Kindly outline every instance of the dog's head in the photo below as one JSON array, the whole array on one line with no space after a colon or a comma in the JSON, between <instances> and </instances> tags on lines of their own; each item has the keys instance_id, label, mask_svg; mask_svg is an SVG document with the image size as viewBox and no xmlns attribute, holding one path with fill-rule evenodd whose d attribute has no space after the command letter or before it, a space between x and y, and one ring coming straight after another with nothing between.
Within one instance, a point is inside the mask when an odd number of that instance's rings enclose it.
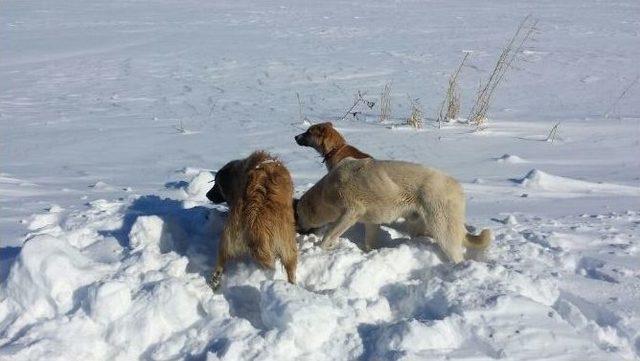
<instances>
[{"instance_id":1,"label":"dog's head","mask_svg":"<svg viewBox=\"0 0 640 361\"><path fill-rule=\"evenodd\" d=\"M224 166L216 173L213 188L207 192L206 197L215 204L225 203L223 202L232 203L240 195L238 187L240 181L241 161L235 160L228 163Z\"/></svg>"},{"instance_id":2,"label":"dog's head","mask_svg":"<svg viewBox=\"0 0 640 361\"><path fill-rule=\"evenodd\" d=\"M296 198L293 198L293 206L295 222L296 231L297 233L305 235L315 233L319 233L317 232L321 229L318 228L306 227L302 224L302 222L298 208L300 200Z\"/></svg>"},{"instance_id":3,"label":"dog's head","mask_svg":"<svg viewBox=\"0 0 640 361\"><path fill-rule=\"evenodd\" d=\"M345 140L333 126L332 122L321 123L312 125L303 133L296 135L294 138L297 144L301 146L308 146L313 148L323 155L333 148L337 145L344 144Z\"/></svg>"}]
</instances>

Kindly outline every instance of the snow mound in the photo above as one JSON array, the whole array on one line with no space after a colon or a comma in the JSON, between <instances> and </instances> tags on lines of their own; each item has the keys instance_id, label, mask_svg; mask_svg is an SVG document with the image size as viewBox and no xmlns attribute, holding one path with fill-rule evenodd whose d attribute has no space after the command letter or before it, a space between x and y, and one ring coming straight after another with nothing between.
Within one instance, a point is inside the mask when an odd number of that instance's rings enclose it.
<instances>
[{"instance_id":1,"label":"snow mound","mask_svg":"<svg viewBox=\"0 0 640 361\"><path fill-rule=\"evenodd\" d=\"M505 154L495 160L500 163L507 163L516 164L523 163L527 163L527 161L516 155Z\"/></svg>"},{"instance_id":2,"label":"snow mound","mask_svg":"<svg viewBox=\"0 0 640 361\"><path fill-rule=\"evenodd\" d=\"M174 248L173 238L166 228L163 220L157 216L139 216L133 225L129 234L129 245L134 250L140 250L144 248L150 248L157 252L166 252Z\"/></svg>"},{"instance_id":3,"label":"snow mound","mask_svg":"<svg viewBox=\"0 0 640 361\"><path fill-rule=\"evenodd\" d=\"M214 176L208 171L204 171L198 173L189 183L185 190L190 199L206 201L206 194L213 186Z\"/></svg>"},{"instance_id":4,"label":"snow mound","mask_svg":"<svg viewBox=\"0 0 640 361\"><path fill-rule=\"evenodd\" d=\"M24 244L18 257L12 267L7 280L2 289L2 294L9 299L13 308L26 312L19 317L29 319L36 319L42 317L52 317L58 314L63 314L73 309L75 305L73 292L92 282L93 278L105 273L106 268L94 263L65 241L48 235L40 235L27 240Z\"/></svg>"},{"instance_id":5,"label":"snow mound","mask_svg":"<svg viewBox=\"0 0 640 361\"><path fill-rule=\"evenodd\" d=\"M261 309L262 319L266 327L270 329L274 328L289 334L296 347L308 353L322 348L324 344L328 343L340 333L339 324L347 316L331 300L328 296L318 295L287 283L280 281L278 282L265 282L261 288Z\"/></svg>"},{"instance_id":6,"label":"snow mound","mask_svg":"<svg viewBox=\"0 0 640 361\"><path fill-rule=\"evenodd\" d=\"M440 350L452 350L460 347L465 340L464 332L461 326L463 322L458 316L442 320L428 321L420 321L415 319L401 322L392 325L385 329L377 336L376 343L376 352L380 355L385 355L390 356L397 353L412 355L419 357L421 353L425 353Z\"/></svg>"},{"instance_id":7,"label":"snow mound","mask_svg":"<svg viewBox=\"0 0 640 361\"><path fill-rule=\"evenodd\" d=\"M532 169L523 178L513 180L527 189L553 192L572 193L595 194L614 194L640 196L640 188L622 185L603 183L595 183L579 180L553 175L537 169Z\"/></svg>"},{"instance_id":8,"label":"snow mound","mask_svg":"<svg viewBox=\"0 0 640 361\"><path fill-rule=\"evenodd\" d=\"M211 171L205 170L201 170L194 168L186 168L180 172L191 178L187 181L175 181L166 183L165 188L176 190L175 195L185 202L185 207L190 208L200 206L203 204L209 204L209 201L206 197L206 193L213 187L215 178Z\"/></svg>"},{"instance_id":9,"label":"snow mound","mask_svg":"<svg viewBox=\"0 0 640 361\"><path fill-rule=\"evenodd\" d=\"M109 191L114 189L112 186L107 183L103 181L98 181L88 186L91 188L97 191Z\"/></svg>"}]
</instances>

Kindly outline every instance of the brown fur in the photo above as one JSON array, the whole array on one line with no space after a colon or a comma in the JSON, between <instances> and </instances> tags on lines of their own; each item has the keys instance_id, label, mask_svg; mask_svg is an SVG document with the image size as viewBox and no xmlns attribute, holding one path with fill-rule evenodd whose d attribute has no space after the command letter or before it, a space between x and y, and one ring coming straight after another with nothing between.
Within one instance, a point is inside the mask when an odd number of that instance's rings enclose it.
<instances>
[{"instance_id":1,"label":"brown fur","mask_svg":"<svg viewBox=\"0 0 640 361\"><path fill-rule=\"evenodd\" d=\"M295 137L296 142L300 145L313 147L323 158L323 160L329 172L332 169L345 158L353 158L357 159L372 158L369 154L364 153L347 143L343 136L334 128L331 122L316 124L309 127L306 132L300 134Z\"/></svg>"},{"instance_id":2,"label":"brown fur","mask_svg":"<svg viewBox=\"0 0 640 361\"><path fill-rule=\"evenodd\" d=\"M289 282L294 284L297 261L297 245L295 239L295 223L292 203L293 191L293 184L289 171L280 161L263 151L256 151L247 158L228 162L216 175L214 187L207 193L207 197L215 203L228 202L230 213L221 237L218 251L217 264L210 283L214 289L219 286L224 267L227 261L235 257L248 253L263 267L271 269L275 268L275 259L280 258L285 268Z\"/></svg>"}]
</instances>

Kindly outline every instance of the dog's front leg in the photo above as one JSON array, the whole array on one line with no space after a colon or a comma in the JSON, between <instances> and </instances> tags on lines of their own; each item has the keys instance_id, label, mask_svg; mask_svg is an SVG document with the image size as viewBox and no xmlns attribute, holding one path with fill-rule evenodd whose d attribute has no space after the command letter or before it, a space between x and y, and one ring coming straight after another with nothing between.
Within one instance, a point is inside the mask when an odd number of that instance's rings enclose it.
<instances>
[{"instance_id":1,"label":"dog's front leg","mask_svg":"<svg viewBox=\"0 0 640 361\"><path fill-rule=\"evenodd\" d=\"M221 237L218 253L216 267L215 265L214 271L211 276L208 283L214 292L220 287L225 264L228 258L227 249L226 243L224 239L226 237Z\"/></svg>"},{"instance_id":2,"label":"dog's front leg","mask_svg":"<svg viewBox=\"0 0 640 361\"><path fill-rule=\"evenodd\" d=\"M343 233L357 222L358 216L356 212L350 211L346 211L339 217L337 221L332 224L326 232L321 243L321 247L326 250L330 249L334 247L337 240Z\"/></svg>"},{"instance_id":3,"label":"dog's front leg","mask_svg":"<svg viewBox=\"0 0 640 361\"><path fill-rule=\"evenodd\" d=\"M235 235L233 231L234 227L234 223L232 221L236 218L232 215L227 223L224 228L221 236L219 241L216 265L212 274L208 282L209 286L215 291L220 287L223 273L226 262L233 256L230 254L229 243L232 238L231 237Z\"/></svg>"}]
</instances>

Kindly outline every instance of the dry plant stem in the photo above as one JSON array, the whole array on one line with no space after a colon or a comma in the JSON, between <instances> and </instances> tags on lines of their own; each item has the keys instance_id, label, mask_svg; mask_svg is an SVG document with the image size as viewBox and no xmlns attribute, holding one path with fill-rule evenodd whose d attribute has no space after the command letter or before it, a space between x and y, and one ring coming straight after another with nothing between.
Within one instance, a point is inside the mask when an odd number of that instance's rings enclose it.
<instances>
[{"instance_id":1,"label":"dry plant stem","mask_svg":"<svg viewBox=\"0 0 640 361\"><path fill-rule=\"evenodd\" d=\"M180 133L186 133L186 129L184 128L182 120L179 120L179 125L174 128Z\"/></svg>"},{"instance_id":2,"label":"dry plant stem","mask_svg":"<svg viewBox=\"0 0 640 361\"><path fill-rule=\"evenodd\" d=\"M610 113L614 110L618 103L625 97L628 92L633 86L637 84L640 79L640 75L637 75L635 78L623 91L616 99L613 104L612 104L604 115L604 119L609 118Z\"/></svg>"},{"instance_id":3,"label":"dry plant stem","mask_svg":"<svg viewBox=\"0 0 640 361\"><path fill-rule=\"evenodd\" d=\"M557 137L558 130L560 123L556 123L551 129L546 140L548 142L553 142Z\"/></svg>"},{"instance_id":4,"label":"dry plant stem","mask_svg":"<svg viewBox=\"0 0 640 361\"><path fill-rule=\"evenodd\" d=\"M527 26L531 16L527 16L520 24L516 32L507 44L501 53L495 66L488 80L480 89L477 95L475 103L473 105L468 118L468 122L479 127L483 125L486 120L486 114L490 106L495 91L497 87L502 81L507 71L513 64L517 57L533 34L536 28L537 20Z\"/></svg>"},{"instance_id":5,"label":"dry plant stem","mask_svg":"<svg viewBox=\"0 0 640 361\"><path fill-rule=\"evenodd\" d=\"M422 108L420 104L417 99L412 99L410 96L409 99L411 106L411 113L406 123L416 129L422 128L423 124L423 113Z\"/></svg>"},{"instance_id":6,"label":"dry plant stem","mask_svg":"<svg viewBox=\"0 0 640 361\"><path fill-rule=\"evenodd\" d=\"M303 104L300 96L298 92L296 92L296 95L299 107L299 118L300 122L304 122L307 120L306 116L304 116L303 108Z\"/></svg>"},{"instance_id":7,"label":"dry plant stem","mask_svg":"<svg viewBox=\"0 0 640 361\"><path fill-rule=\"evenodd\" d=\"M457 118L460 108L460 94L458 88L458 77L464 64L469 56L470 52L467 52L455 72L450 76L447 91L444 99L441 105L438 117L438 126L441 128L442 121L445 121ZM445 104L446 106L446 113L445 110Z\"/></svg>"},{"instance_id":8,"label":"dry plant stem","mask_svg":"<svg viewBox=\"0 0 640 361\"><path fill-rule=\"evenodd\" d=\"M380 103L380 111L379 122L383 122L389 120L391 117L391 100L390 96L391 88L391 81L390 83L385 84L384 88L381 94Z\"/></svg>"},{"instance_id":9,"label":"dry plant stem","mask_svg":"<svg viewBox=\"0 0 640 361\"><path fill-rule=\"evenodd\" d=\"M366 95L366 93L362 93L358 90L355 97L354 98L354 102L353 104L345 113L340 119L340 120L344 120L348 115L352 113L355 108L360 104L364 104L370 109L371 109L375 106L375 102L369 101L365 99L364 100L364 95Z\"/></svg>"}]
</instances>

